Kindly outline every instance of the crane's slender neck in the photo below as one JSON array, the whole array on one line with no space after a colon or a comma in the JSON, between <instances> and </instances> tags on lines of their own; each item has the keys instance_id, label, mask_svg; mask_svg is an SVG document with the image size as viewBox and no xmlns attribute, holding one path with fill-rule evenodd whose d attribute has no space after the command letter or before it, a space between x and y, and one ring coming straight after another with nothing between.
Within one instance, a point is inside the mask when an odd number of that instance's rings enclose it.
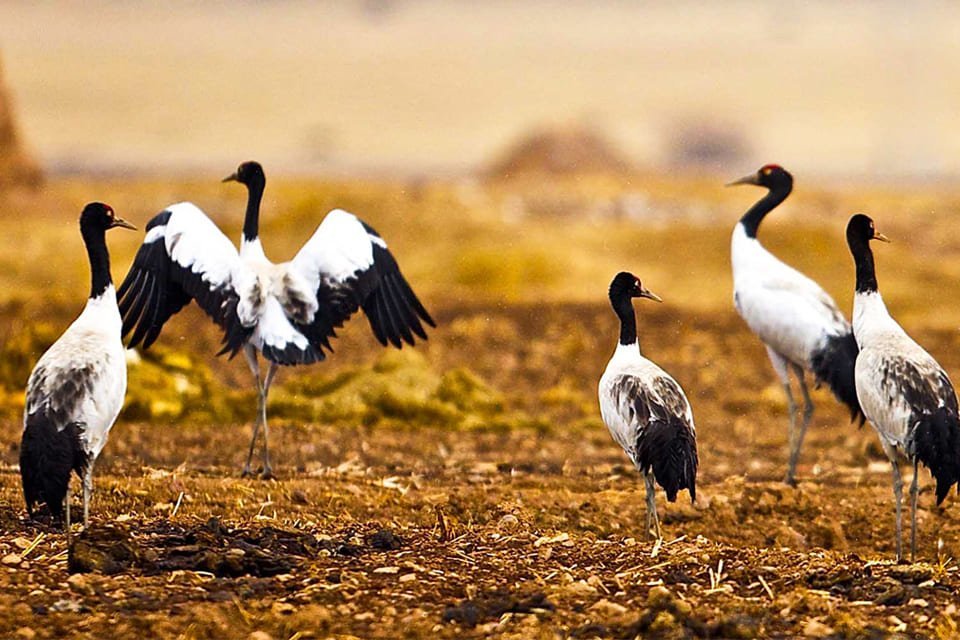
<instances>
[{"instance_id":1,"label":"crane's slender neck","mask_svg":"<svg viewBox=\"0 0 960 640\"><path fill-rule=\"evenodd\" d=\"M631 298L627 295L621 294L611 296L611 303L615 312L620 320L621 325L619 341L620 345L627 346L635 344L639 345L635 313Z\"/></svg>"},{"instance_id":2,"label":"crane's slender neck","mask_svg":"<svg viewBox=\"0 0 960 640\"><path fill-rule=\"evenodd\" d=\"M91 269L91 283L90 298L99 298L112 283L110 271L110 261L105 239L105 228L93 228L81 225L81 232L87 251Z\"/></svg>"},{"instance_id":3,"label":"crane's slender neck","mask_svg":"<svg viewBox=\"0 0 960 640\"><path fill-rule=\"evenodd\" d=\"M868 240L848 238L848 244L854 259L856 270L856 293L862 293L877 292L878 290L873 253Z\"/></svg>"},{"instance_id":4,"label":"crane's slender neck","mask_svg":"<svg viewBox=\"0 0 960 640\"><path fill-rule=\"evenodd\" d=\"M766 215L786 199L792 190L792 181L773 187L771 187L766 195L758 201L741 217L740 222L743 226L748 237L755 238L760 224Z\"/></svg>"},{"instance_id":5,"label":"crane's slender neck","mask_svg":"<svg viewBox=\"0 0 960 640\"><path fill-rule=\"evenodd\" d=\"M246 185L248 189L248 197L243 229L243 239L249 243L257 239L259 231L259 216L260 206L265 186L265 179L259 178L252 181Z\"/></svg>"}]
</instances>

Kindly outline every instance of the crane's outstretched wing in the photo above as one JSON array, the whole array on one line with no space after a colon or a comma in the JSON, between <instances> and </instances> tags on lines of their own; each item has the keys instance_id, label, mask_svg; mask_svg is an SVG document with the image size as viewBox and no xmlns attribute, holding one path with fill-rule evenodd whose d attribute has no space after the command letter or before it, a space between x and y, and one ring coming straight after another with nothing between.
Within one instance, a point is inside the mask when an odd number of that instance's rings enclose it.
<instances>
[{"instance_id":1,"label":"crane's outstretched wing","mask_svg":"<svg viewBox=\"0 0 960 640\"><path fill-rule=\"evenodd\" d=\"M230 353L231 357L240 350L253 329L252 323L242 323L237 310L239 298L235 281L241 271L241 264L236 248L207 216L193 204L184 202L172 205L154 217L147 225L144 242L138 251L129 272L118 290L118 303L123 322L123 336L133 331L129 346L134 347L141 343L146 349L156 340L165 322L193 299L224 331L222 353Z\"/></svg>"},{"instance_id":2,"label":"crane's outstretched wing","mask_svg":"<svg viewBox=\"0 0 960 640\"><path fill-rule=\"evenodd\" d=\"M384 345L391 344L399 348L405 342L413 346L416 337L427 339L423 323L435 328L435 323L402 274L386 243L374 229L350 213L336 208L326 216L313 235L289 264L289 268L304 279L316 298L318 308L311 314L295 314L293 319L298 329L318 348L330 348L329 338L334 337L336 331L358 308L362 308L378 341Z\"/></svg>"}]
</instances>

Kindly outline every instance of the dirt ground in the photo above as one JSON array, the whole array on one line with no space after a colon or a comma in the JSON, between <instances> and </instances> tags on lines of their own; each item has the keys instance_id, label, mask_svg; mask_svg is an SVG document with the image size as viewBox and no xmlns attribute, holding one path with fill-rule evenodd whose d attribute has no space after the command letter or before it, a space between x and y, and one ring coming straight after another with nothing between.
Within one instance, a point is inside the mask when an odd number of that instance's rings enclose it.
<instances>
[{"instance_id":1,"label":"dirt ground","mask_svg":"<svg viewBox=\"0 0 960 640\"><path fill-rule=\"evenodd\" d=\"M870 428L855 428L825 390L816 392L817 410L801 460L799 486L793 490L778 482L784 470L786 431L784 404L762 351L732 313L704 316L653 304L640 307L641 344L687 388L697 420L701 463L697 502L658 503L666 536L660 544L643 538L643 488L596 416L594 385L614 345L615 317L604 305L555 304L543 308L519 305L441 308L436 315L442 329L421 350L430 366L441 371L469 360L471 370L501 392L503 416L526 416L512 429L497 421L454 430L416 419L359 425L311 423L280 417L272 422L277 481L238 478L250 425L118 423L98 468L90 531L76 534L70 550L61 531L26 521L15 464L19 430L14 420L4 427L0 508L0 636L16 638L378 638L891 637L957 637L959 511L955 494L936 509L930 476L922 471L919 515L919 563L893 564L893 505L888 466ZM954 333L930 330L916 336L951 369L958 366ZM285 371L280 382L292 384L306 373Z\"/></svg>"}]
</instances>

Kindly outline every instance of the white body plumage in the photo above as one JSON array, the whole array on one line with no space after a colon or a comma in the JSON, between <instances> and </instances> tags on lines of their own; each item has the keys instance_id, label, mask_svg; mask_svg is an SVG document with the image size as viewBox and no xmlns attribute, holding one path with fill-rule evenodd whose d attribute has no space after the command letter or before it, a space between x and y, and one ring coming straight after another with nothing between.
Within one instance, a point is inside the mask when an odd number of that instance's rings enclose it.
<instances>
[{"instance_id":1,"label":"white body plumage","mask_svg":"<svg viewBox=\"0 0 960 640\"><path fill-rule=\"evenodd\" d=\"M127 383L127 370L124 349L121 340L121 320L117 307L115 291L111 284L101 297L89 299L83 311L64 333L39 359L28 380L24 421L25 429L31 416L44 411L63 419L55 426L61 431L70 423L80 424L80 439L91 463L97 458L106 443L108 435L122 407Z\"/></svg>"},{"instance_id":2,"label":"white body plumage","mask_svg":"<svg viewBox=\"0 0 960 640\"><path fill-rule=\"evenodd\" d=\"M599 382L598 393L601 416L611 435L622 448L636 467L640 467L637 451L638 442L648 424L650 413L669 414L684 424L695 435L695 429L692 411L688 401L679 384L659 366L643 356L637 343L625 345L618 345ZM639 401L656 410L648 410L645 416L637 411L636 405Z\"/></svg>"},{"instance_id":3,"label":"white body plumage","mask_svg":"<svg viewBox=\"0 0 960 640\"><path fill-rule=\"evenodd\" d=\"M879 291L856 292L854 300L853 327L860 350L855 369L857 393L865 416L875 428L888 455L914 456L914 452L909 450L911 431L920 415L933 413L949 404L956 405L956 397L946 373L933 357L914 341L890 315ZM918 405L919 400L925 400L928 406Z\"/></svg>"},{"instance_id":4,"label":"white body plumage","mask_svg":"<svg viewBox=\"0 0 960 640\"><path fill-rule=\"evenodd\" d=\"M738 223L734 230L731 243L731 257L734 286L734 303L737 311L751 329L773 353L771 359L782 381L787 382L787 371L781 359L774 357L774 353L808 371L811 367L811 356L824 347L829 338L849 334L852 329L833 300L816 282L780 260L762 246L756 238L748 237L742 223Z\"/></svg>"}]
</instances>

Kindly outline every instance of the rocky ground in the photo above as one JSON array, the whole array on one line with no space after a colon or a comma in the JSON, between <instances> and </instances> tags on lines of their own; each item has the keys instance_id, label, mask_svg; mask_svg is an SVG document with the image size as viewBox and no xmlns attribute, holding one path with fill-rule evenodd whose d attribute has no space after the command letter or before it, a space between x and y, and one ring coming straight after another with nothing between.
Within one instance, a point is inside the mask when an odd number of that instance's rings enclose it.
<instances>
[{"instance_id":1,"label":"rocky ground","mask_svg":"<svg viewBox=\"0 0 960 640\"><path fill-rule=\"evenodd\" d=\"M119 423L98 469L91 530L75 529L72 547L58 529L25 521L15 466L16 426L8 425L0 492L0 636L22 638L214 638L433 637L576 638L809 636L814 637L956 637L958 630L956 557L960 518L954 495L937 509L928 473L921 477L918 562L895 565L889 468L870 428L856 429L824 390L814 396L819 406L802 459L797 489L782 485L786 420L779 392L763 358L730 358L744 332L734 317L699 319L658 306L641 320L651 355L671 338L688 347L664 348L664 362L687 387L697 415L701 461L697 504L659 502L665 537L660 543L645 539L642 487L595 416L589 373L608 357L600 337L608 312L591 306L554 305L534 316L524 307L439 313L448 330L416 365L449 373L446 363L471 361L471 372L489 382L478 425L439 410L420 415L412 405L379 421L364 413L367 424L303 423L282 414L300 406L280 398L272 437L278 480L240 479L237 474L249 433L248 425ZM922 337L951 366L952 333L930 331ZM290 372L286 393L309 388L312 380ZM371 369L380 376L412 374L380 364ZM491 348L471 360L477 343L463 340L467 333ZM555 327L526 342L533 326ZM346 384L328 386L333 398Z\"/></svg>"}]
</instances>

